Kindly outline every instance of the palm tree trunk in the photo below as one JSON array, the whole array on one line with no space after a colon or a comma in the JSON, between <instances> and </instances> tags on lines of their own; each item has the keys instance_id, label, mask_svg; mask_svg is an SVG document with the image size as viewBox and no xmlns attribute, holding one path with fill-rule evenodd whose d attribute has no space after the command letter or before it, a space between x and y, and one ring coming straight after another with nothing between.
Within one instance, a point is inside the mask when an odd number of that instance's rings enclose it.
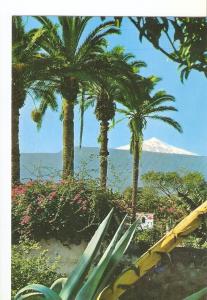
<instances>
[{"instance_id":1,"label":"palm tree trunk","mask_svg":"<svg viewBox=\"0 0 207 300\"><path fill-rule=\"evenodd\" d=\"M74 175L74 103L64 98L63 101L63 178L66 178Z\"/></svg>"},{"instance_id":2,"label":"palm tree trunk","mask_svg":"<svg viewBox=\"0 0 207 300\"><path fill-rule=\"evenodd\" d=\"M101 121L100 128L100 184L103 189L106 189L107 179L107 169L108 163L107 158L109 154L108 149L108 136L109 122L104 120L105 121Z\"/></svg>"},{"instance_id":3,"label":"palm tree trunk","mask_svg":"<svg viewBox=\"0 0 207 300\"><path fill-rule=\"evenodd\" d=\"M12 184L19 184L20 182L20 159L19 138L19 124L20 108L23 106L26 95L25 90L21 89L16 88L20 85L13 83L15 82L13 79L12 92Z\"/></svg>"},{"instance_id":4,"label":"palm tree trunk","mask_svg":"<svg viewBox=\"0 0 207 300\"><path fill-rule=\"evenodd\" d=\"M26 95L26 93L19 78L18 74L17 73L16 77L12 71L12 184L19 184L20 182L20 160L19 139L19 120L20 110L24 103Z\"/></svg>"},{"instance_id":5,"label":"palm tree trunk","mask_svg":"<svg viewBox=\"0 0 207 300\"><path fill-rule=\"evenodd\" d=\"M19 140L19 111L18 107L14 107L12 104L12 184L19 184L20 182L20 159Z\"/></svg>"},{"instance_id":6,"label":"palm tree trunk","mask_svg":"<svg viewBox=\"0 0 207 300\"><path fill-rule=\"evenodd\" d=\"M139 142L138 140L134 142L133 157L133 170L132 187L132 219L134 220L136 219L137 205L137 198L138 186L139 168L139 161L140 157L139 146Z\"/></svg>"}]
</instances>

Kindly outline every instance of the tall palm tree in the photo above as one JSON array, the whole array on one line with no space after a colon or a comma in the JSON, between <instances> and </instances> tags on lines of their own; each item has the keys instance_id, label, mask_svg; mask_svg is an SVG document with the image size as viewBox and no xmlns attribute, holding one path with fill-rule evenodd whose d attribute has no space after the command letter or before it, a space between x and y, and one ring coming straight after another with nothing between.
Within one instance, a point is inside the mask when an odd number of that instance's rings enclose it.
<instances>
[{"instance_id":1,"label":"tall palm tree","mask_svg":"<svg viewBox=\"0 0 207 300\"><path fill-rule=\"evenodd\" d=\"M106 189L107 181L108 155L109 155L108 148L108 141L109 121L114 119L115 115L116 107L116 101L119 101L126 96L129 100L133 93L133 86L136 76L135 78L134 70L138 71L142 67L146 65L140 61L134 61L134 56L129 53L124 53L124 48L119 46L114 48L110 51L105 53L106 56L112 58L113 60L111 67L116 72L111 72L107 78L103 78L97 83L90 85L89 90L90 95L85 102L86 108L91 104L95 104L95 113L96 117L100 124L100 132L99 137L100 149L99 153L100 163L100 184L103 189ZM82 139L82 133L83 131L81 127L81 141ZM84 105L81 107L84 108ZM81 111L83 112L83 108ZM83 113L82 118L83 120Z\"/></svg>"},{"instance_id":2,"label":"tall palm tree","mask_svg":"<svg viewBox=\"0 0 207 300\"><path fill-rule=\"evenodd\" d=\"M18 16L12 17L12 183L20 183L20 161L19 138L19 122L20 110L23 106L25 102L26 96L29 93L39 97L44 98L45 103L50 102L54 102L53 89L48 83L44 83L45 77L45 73L47 66L47 61L43 55L38 51L40 50L39 41L41 39L45 32L42 28L30 30L31 31L26 32L22 18Z\"/></svg>"},{"instance_id":3,"label":"tall palm tree","mask_svg":"<svg viewBox=\"0 0 207 300\"><path fill-rule=\"evenodd\" d=\"M105 37L110 34L114 34L119 33L119 29L114 27L114 22L106 22L96 27L88 34L86 34L86 28L92 17L58 17L59 23L59 27L55 24L47 17L36 17L47 31L47 38L42 40L42 47L50 56L55 62L53 67L54 79L57 85L57 91L61 94L62 98L63 135L63 177L65 178L74 174L74 108L78 101L78 96L81 90L81 86L83 82L88 81L88 82L95 81L100 77L106 76L105 72L110 65L106 59L100 57L100 55L104 53L104 48L106 45Z\"/></svg>"},{"instance_id":4,"label":"tall palm tree","mask_svg":"<svg viewBox=\"0 0 207 300\"><path fill-rule=\"evenodd\" d=\"M148 91L150 93L158 80L153 76L150 80L152 84L148 85L146 92L147 92L141 102L136 100L136 98L132 101L127 101L127 100L123 102L125 108L121 109L118 109L118 111L126 116L129 120L128 124L131 132L131 139L130 150L133 155L132 188L132 205L133 219L136 219L137 203L138 180L139 174L139 167L140 157L142 149L143 137L143 132L147 125L148 119L160 120L171 126L181 133L182 131L180 124L170 117L162 115L163 112L172 111L177 111L176 107L169 105L165 105L165 102L174 102L175 98L164 91L159 91L152 96L151 97L147 95ZM138 97L141 95L137 95Z\"/></svg>"},{"instance_id":5,"label":"tall palm tree","mask_svg":"<svg viewBox=\"0 0 207 300\"><path fill-rule=\"evenodd\" d=\"M97 119L100 123L100 132L99 136L100 148L99 154L100 164L100 184L103 189L106 189L107 179L107 170L108 162L107 158L109 154L108 149L108 139L109 121L113 119L115 115L115 111L116 107L115 102L116 97L115 92L116 94L116 87L117 89L115 82L112 83L105 87L103 86L98 90L97 88L97 96L96 101L95 114ZM114 84L114 88L113 90L113 86Z\"/></svg>"}]
</instances>

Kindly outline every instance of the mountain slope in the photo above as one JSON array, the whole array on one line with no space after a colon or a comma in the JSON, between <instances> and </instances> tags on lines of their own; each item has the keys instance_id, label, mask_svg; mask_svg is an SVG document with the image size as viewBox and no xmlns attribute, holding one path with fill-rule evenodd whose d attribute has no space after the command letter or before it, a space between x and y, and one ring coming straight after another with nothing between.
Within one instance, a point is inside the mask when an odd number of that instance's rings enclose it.
<instances>
[{"instance_id":1,"label":"mountain slope","mask_svg":"<svg viewBox=\"0 0 207 300\"><path fill-rule=\"evenodd\" d=\"M201 156L196 156L177 154L157 153L155 152L143 151L140 166L141 175L151 170L164 172L175 171L181 173L185 173L191 171L197 171L203 173L207 181L207 157ZM21 156L21 179L24 180L39 178L51 179L56 180L60 178L62 165L62 153L51 154L53 153L23 153ZM109 162L109 179L108 181L111 187L116 190L123 190L131 184L131 167L132 157L128 151L114 149L110 149ZM75 171L83 176L88 174L94 178L99 177L99 161L98 157L99 149L91 147L83 147L82 149L76 148L75 151Z\"/></svg>"},{"instance_id":2,"label":"mountain slope","mask_svg":"<svg viewBox=\"0 0 207 300\"><path fill-rule=\"evenodd\" d=\"M155 152L164 153L180 154L189 155L198 155L187 150L172 146L158 139L153 137L153 138L146 140L143 143L143 151ZM130 149L130 145L125 145L117 148L115 149L122 150L128 150Z\"/></svg>"}]
</instances>

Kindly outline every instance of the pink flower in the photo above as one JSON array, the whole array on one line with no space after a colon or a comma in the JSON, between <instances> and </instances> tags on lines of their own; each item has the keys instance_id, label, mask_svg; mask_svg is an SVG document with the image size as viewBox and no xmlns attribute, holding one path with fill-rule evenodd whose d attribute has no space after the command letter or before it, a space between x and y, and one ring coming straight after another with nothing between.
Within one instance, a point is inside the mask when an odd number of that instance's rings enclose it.
<instances>
[{"instance_id":1,"label":"pink flower","mask_svg":"<svg viewBox=\"0 0 207 300\"><path fill-rule=\"evenodd\" d=\"M19 195L25 194L25 193L27 190L25 186L18 186L12 189L12 197L14 198Z\"/></svg>"},{"instance_id":2,"label":"pink flower","mask_svg":"<svg viewBox=\"0 0 207 300\"><path fill-rule=\"evenodd\" d=\"M82 202L82 198L80 194L79 192L78 195L77 193L73 199L73 202L80 203Z\"/></svg>"},{"instance_id":3,"label":"pink flower","mask_svg":"<svg viewBox=\"0 0 207 300\"><path fill-rule=\"evenodd\" d=\"M29 223L31 219L31 217L27 215L25 215L22 220L20 224L23 225L25 225Z\"/></svg>"},{"instance_id":4,"label":"pink flower","mask_svg":"<svg viewBox=\"0 0 207 300\"><path fill-rule=\"evenodd\" d=\"M49 200L54 200L56 198L57 194L57 193L58 192L54 191L50 193L48 197Z\"/></svg>"},{"instance_id":5,"label":"pink flower","mask_svg":"<svg viewBox=\"0 0 207 300\"><path fill-rule=\"evenodd\" d=\"M170 213L173 213L175 210L175 208L171 207L166 210Z\"/></svg>"}]
</instances>

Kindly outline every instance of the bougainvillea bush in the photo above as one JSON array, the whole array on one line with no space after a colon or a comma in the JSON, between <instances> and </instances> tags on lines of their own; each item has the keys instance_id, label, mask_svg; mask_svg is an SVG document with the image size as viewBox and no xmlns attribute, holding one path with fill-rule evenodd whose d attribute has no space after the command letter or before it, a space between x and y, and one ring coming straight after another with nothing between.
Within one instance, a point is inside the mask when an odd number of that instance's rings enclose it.
<instances>
[{"instance_id":1,"label":"bougainvillea bush","mask_svg":"<svg viewBox=\"0 0 207 300\"><path fill-rule=\"evenodd\" d=\"M77 243L82 239L88 240L92 235L103 218L109 212L112 207L115 207L114 219L112 223L112 227L116 227L119 222L127 212L129 210L123 198L117 193L113 193L109 190L105 192L99 187L98 182L91 180L80 180L73 178L61 181L56 183L47 181L30 181L24 184L12 187L12 237L14 243L18 241L21 236L25 236L38 241L43 238L47 239L51 237L65 241L67 240L73 243ZM113 229L109 232L113 233Z\"/></svg>"},{"instance_id":2,"label":"bougainvillea bush","mask_svg":"<svg viewBox=\"0 0 207 300\"><path fill-rule=\"evenodd\" d=\"M114 230L126 213L131 215L131 188L126 189L123 194L115 193L110 190L104 191L100 188L98 181L90 179L71 178L60 182L44 181L40 180L32 181L13 187L12 192L12 232L13 242L17 242L21 236L26 236L37 241L43 238L48 239L52 237L64 241L75 243L79 243L81 239L89 240L101 221L114 206L115 210L111 224L112 230L108 231L113 235ZM207 193L207 185L200 175L196 173L190 174L180 178L177 174L171 173L147 173L144 179L144 186L139 190L137 202L138 211L143 212L154 213L154 228L149 230L139 230L135 236L135 241L131 244L130 249L134 248L135 254L139 250L141 254L145 251L157 241L170 229L193 209L189 204L188 197L195 203L195 208L200 204L195 202L197 201L197 190L200 194L199 199L207 199L204 197ZM185 241L183 245L201 246L206 239L204 235L205 230L201 229L197 230L189 241ZM178 179L183 181L177 184Z\"/></svg>"}]
</instances>

